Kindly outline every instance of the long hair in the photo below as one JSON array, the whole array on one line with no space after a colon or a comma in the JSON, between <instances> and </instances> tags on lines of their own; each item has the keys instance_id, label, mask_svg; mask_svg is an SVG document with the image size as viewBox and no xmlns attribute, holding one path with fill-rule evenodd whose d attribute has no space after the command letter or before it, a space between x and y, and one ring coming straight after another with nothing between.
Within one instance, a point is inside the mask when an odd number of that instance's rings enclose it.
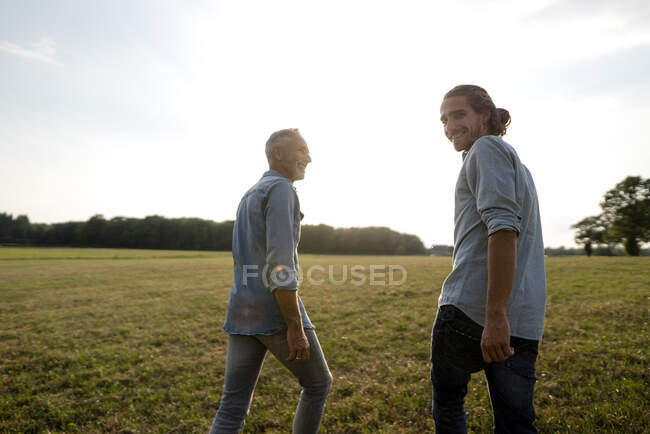
<instances>
[{"instance_id":1,"label":"long hair","mask_svg":"<svg viewBox=\"0 0 650 434\"><path fill-rule=\"evenodd\" d=\"M496 107L489 95L483 88L473 85L464 84L455 87L445 94L445 98L457 96L463 96L467 98L467 102L476 113L489 113L488 128L488 133L491 135L502 136L506 134L506 131L510 124L511 118L508 110Z\"/></svg>"}]
</instances>

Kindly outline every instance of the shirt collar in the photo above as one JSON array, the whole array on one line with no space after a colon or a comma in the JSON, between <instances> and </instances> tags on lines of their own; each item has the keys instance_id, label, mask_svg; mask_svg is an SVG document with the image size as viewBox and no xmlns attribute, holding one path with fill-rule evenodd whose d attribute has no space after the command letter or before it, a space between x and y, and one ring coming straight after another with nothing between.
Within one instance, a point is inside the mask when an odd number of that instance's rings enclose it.
<instances>
[{"instance_id":1,"label":"shirt collar","mask_svg":"<svg viewBox=\"0 0 650 434\"><path fill-rule=\"evenodd\" d=\"M269 169L263 174L262 178L269 177L278 177L283 179L290 183L290 184L294 190L295 191L297 191L296 187L294 186L292 182L285 177L279 172L275 170L271 169Z\"/></svg>"},{"instance_id":2,"label":"shirt collar","mask_svg":"<svg viewBox=\"0 0 650 434\"><path fill-rule=\"evenodd\" d=\"M284 178L284 176L279 172L275 170L272 169L268 169L263 175L263 177L272 176L276 177L280 177Z\"/></svg>"}]
</instances>

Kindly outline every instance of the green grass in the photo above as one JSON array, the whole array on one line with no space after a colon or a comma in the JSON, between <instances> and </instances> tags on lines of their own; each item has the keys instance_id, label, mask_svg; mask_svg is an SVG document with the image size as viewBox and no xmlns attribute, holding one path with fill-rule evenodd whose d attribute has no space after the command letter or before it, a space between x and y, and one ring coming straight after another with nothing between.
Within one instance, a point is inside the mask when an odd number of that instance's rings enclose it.
<instances>
[{"instance_id":1,"label":"green grass","mask_svg":"<svg viewBox=\"0 0 650 434\"><path fill-rule=\"evenodd\" d=\"M217 408L223 382L226 336L221 330L232 276L230 253L98 249L49 249L0 247L0 432L207 432ZM550 258L547 263L548 287L547 321L538 364L536 399L538 426L542 432L647 432L649 425L648 309L650 305L650 258L577 258ZM418 433L432 431L429 352L430 334L441 283L452 265L449 258L413 257L369 257L302 255L301 266L333 264L338 278L343 265L402 264L408 271L408 279L402 286L304 285L300 293L315 325L334 378L321 433ZM292 376L271 356L265 363L244 432L289 432L299 389ZM489 432L492 415L483 376L473 375L467 402L468 422L472 432Z\"/></svg>"}]
</instances>

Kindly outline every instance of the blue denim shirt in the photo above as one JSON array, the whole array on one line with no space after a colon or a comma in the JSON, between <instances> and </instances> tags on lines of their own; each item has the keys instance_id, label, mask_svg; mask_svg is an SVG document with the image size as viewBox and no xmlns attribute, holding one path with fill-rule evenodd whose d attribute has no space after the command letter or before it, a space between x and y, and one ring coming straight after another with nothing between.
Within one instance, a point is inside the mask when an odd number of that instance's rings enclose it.
<instances>
[{"instance_id":1,"label":"blue denim shirt","mask_svg":"<svg viewBox=\"0 0 650 434\"><path fill-rule=\"evenodd\" d=\"M453 269L444 282L438 305L453 304L476 322L484 326L487 289L488 236L501 230L518 232L515 280L506 311L511 330L511 335L528 339L541 340L545 313L546 287L543 241L537 195L531 174L522 163L513 147L497 136L483 136L475 142L465 156L456 185L455 198L455 221Z\"/></svg>"},{"instance_id":2,"label":"blue denim shirt","mask_svg":"<svg viewBox=\"0 0 650 434\"><path fill-rule=\"evenodd\" d=\"M274 170L268 170L262 177L242 198L238 208L233 233L232 251L234 262L234 284L231 289L225 323L223 328L227 333L248 335L261 334L272 334L287 327L273 292L278 288L298 291L298 268L297 247L300 236L300 222L303 217L296 191L291 182ZM313 328L302 302L298 295L298 302L304 328Z\"/></svg>"}]
</instances>

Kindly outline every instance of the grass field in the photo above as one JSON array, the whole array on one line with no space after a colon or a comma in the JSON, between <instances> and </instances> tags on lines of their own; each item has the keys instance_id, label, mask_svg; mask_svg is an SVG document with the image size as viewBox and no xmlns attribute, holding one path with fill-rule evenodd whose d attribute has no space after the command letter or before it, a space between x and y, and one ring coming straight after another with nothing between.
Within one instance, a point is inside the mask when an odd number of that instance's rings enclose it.
<instances>
[{"instance_id":1,"label":"grass field","mask_svg":"<svg viewBox=\"0 0 650 434\"><path fill-rule=\"evenodd\" d=\"M0 251L0 432L207 432L218 405L223 380L226 336L221 330L232 276L230 253L94 249L40 249L4 247ZM646 432L650 429L648 339L650 295L650 258L548 258L548 298L545 336L540 349L536 403L540 432ZM334 378L321 433L419 433L432 431L429 352L430 334L440 287L452 264L449 258L417 257L371 257L302 255L301 266L332 264L339 279L344 265L400 264L409 271L403 286L304 284L300 293L318 333ZM267 358L244 432L289 432L299 390L293 379L273 357ZM491 413L483 376L478 374L472 377L467 404L469 429L474 432L490 431Z\"/></svg>"}]
</instances>

